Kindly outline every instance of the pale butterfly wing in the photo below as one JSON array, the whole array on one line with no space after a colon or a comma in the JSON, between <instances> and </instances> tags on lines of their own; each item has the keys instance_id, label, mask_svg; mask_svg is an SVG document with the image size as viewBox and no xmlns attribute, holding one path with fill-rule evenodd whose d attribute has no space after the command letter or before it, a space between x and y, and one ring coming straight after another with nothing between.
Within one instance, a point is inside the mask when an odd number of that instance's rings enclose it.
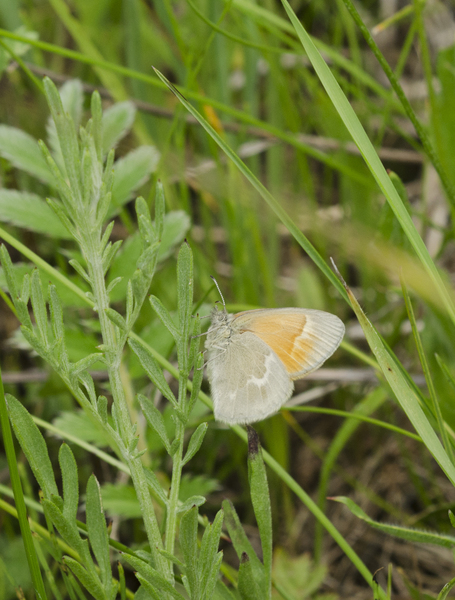
<instances>
[{"instance_id":1,"label":"pale butterfly wing","mask_svg":"<svg viewBox=\"0 0 455 600\"><path fill-rule=\"evenodd\" d=\"M284 308L280 309L263 309L247 311L236 314L232 322L232 327L239 331L253 333L266 343L275 353L284 365L289 377L294 380L299 379L320 367L337 349L343 338L345 330L343 322L336 316L326 312L312 309Z\"/></svg>"},{"instance_id":2,"label":"pale butterfly wing","mask_svg":"<svg viewBox=\"0 0 455 600\"><path fill-rule=\"evenodd\" d=\"M234 332L225 350L213 349L209 351L207 366L208 375L211 386L215 417L217 420L232 424L250 423L261 420L278 411L283 404L291 397L293 385L283 363L269 346L257 336L247 331L243 333Z\"/></svg>"}]
</instances>

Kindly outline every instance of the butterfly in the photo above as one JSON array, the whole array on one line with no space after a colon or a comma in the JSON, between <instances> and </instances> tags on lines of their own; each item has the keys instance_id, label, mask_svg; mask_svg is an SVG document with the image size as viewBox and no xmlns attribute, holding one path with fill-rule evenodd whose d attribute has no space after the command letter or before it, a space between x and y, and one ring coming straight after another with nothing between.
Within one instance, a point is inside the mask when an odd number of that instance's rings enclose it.
<instances>
[{"instance_id":1,"label":"butterfly","mask_svg":"<svg viewBox=\"0 0 455 600\"><path fill-rule=\"evenodd\" d=\"M227 312L223 297L215 280L222 299L222 310L216 306L213 310L205 344L208 353L207 370L213 399L215 419L230 424L247 424L262 420L278 411L291 396L294 388L293 381L300 379L319 368L337 349L343 338L345 330L344 324L337 316L320 310L297 308L258 309L231 314Z\"/></svg>"}]
</instances>

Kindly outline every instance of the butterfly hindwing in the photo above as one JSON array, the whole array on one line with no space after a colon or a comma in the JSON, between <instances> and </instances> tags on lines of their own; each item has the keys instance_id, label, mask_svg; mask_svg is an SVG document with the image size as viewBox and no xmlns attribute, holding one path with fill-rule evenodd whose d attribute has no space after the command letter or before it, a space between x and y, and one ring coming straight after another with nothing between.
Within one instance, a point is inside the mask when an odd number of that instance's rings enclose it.
<instances>
[{"instance_id":1,"label":"butterfly hindwing","mask_svg":"<svg viewBox=\"0 0 455 600\"><path fill-rule=\"evenodd\" d=\"M293 385L282 362L266 343L250 332L241 333L234 333L227 348L223 351L216 349L210 351L207 364L208 377L211 385L215 416L217 420L230 423L249 423L261 420L274 413L288 400L292 393Z\"/></svg>"}]
</instances>

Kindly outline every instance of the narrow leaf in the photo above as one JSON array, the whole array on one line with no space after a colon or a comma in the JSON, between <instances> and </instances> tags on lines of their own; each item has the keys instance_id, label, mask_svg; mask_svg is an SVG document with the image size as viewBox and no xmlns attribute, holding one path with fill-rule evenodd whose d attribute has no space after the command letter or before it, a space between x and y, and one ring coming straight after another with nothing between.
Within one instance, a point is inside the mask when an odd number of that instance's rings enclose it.
<instances>
[{"instance_id":1,"label":"narrow leaf","mask_svg":"<svg viewBox=\"0 0 455 600\"><path fill-rule=\"evenodd\" d=\"M89 479L87 485L86 507L87 527L90 544L100 569L101 575L101 580L105 588L109 586L112 576L109 553L109 540L102 503L99 484L95 476L92 474Z\"/></svg>"},{"instance_id":2,"label":"narrow leaf","mask_svg":"<svg viewBox=\"0 0 455 600\"><path fill-rule=\"evenodd\" d=\"M150 298L150 303L165 327L167 328L176 342L177 343L180 339L180 333L178 329L175 325L173 320L170 314L159 299L155 296L151 295Z\"/></svg>"},{"instance_id":3,"label":"narrow leaf","mask_svg":"<svg viewBox=\"0 0 455 600\"><path fill-rule=\"evenodd\" d=\"M388 175L372 143L368 137L353 108L329 68L301 23L287 0L281 0L291 22L321 82L349 132L360 151L375 180L385 196L407 236L422 264L434 283L436 293L440 296L451 319L455 323L455 308L453 300L446 287L427 249L398 193Z\"/></svg>"},{"instance_id":4,"label":"narrow leaf","mask_svg":"<svg viewBox=\"0 0 455 600\"><path fill-rule=\"evenodd\" d=\"M63 516L70 522L76 522L79 499L78 474L77 465L73 454L69 446L65 443L63 443L60 448L59 455L59 462L62 475L63 493Z\"/></svg>"},{"instance_id":5,"label":"narrow leaf","mask_svg":"<svg viewBox=\"0 0 455 600\"><path fill-rule=\"evenodd\" d=\"M1 244L0 249L1 261L4 273L7 283L8 289L14 303L19 296L19 293L15 274L13 265L11 259L7 250L4 244Z\"/></svg>"},{"instance_id":6,"label":"narrow leaf","mask_svg":"<svg viewBox=\"0 0 455 600\"><path fill-rule=\"evenodd\" d=\"M138 394L137 397L143 413L150 427L157 433L168 453L170 452L170 443L165 426L163 417L161 413L154 405L152 401L141 394Z\"/></svg>"},{"instance_id":7,"label":"narrow leaf","mask_svg":"<svg viewBox=\"0 0 455 600\"><path fill-rule=\"evenodd\" d=\"M46 348L48 345L48 326L47 311L44 299L42 287L38 269L34 269L32 273L31 282L31 300L34 314L41 341Z\"/></svg>"},{"instance_id":8,"label":"narrow leaf","mask_svg":"<svg viewBox=\"0 0 455 600\"><path fill-rule=\"evenodd\" d=\"M183 458L182 465L187 464L191 460L201 447L202 443L208 428L208 423L205 422L200 424L191 437L185 457Z\"/></svg>"},{"instance_id":9,"label":"narrow leaf","mask_svg":"<svg viewBox=\"0 0 455 600\"><path fill-rule=\"evenodd\" d=\"M161 240L162 235L163 231L165 211L165 199L164 188L160 180L158 180L156 185L155 200L155 224L157 231L158 239Z\"/></svg>"},{"instance_id":10,"label":"narrow leaf","mask_svg":"<svg viewBox=\"0 0 455 600\"><path fill-rule=\"evenodd\" d=\"M238 588L237 588L242 600L265 600L265 598L260 595L253 573L252 565L247 553L243 552L240 559L240 563L238 579Z\"/></svg>"},{"instance_id":11,"label":"narrow leaf","mask_svg":"<svg viewBox=\"0 0 455 600\"><path fill-rule=\"evenodd\" d=\"M157 387L163 395L166 398L178 409L178 404L164 377L163 373L156 360L146 347L136 340L129 338L128 343L139 359L148 376Z\"/></svg>"},{"instance_id":12,"label":"narrow leaf","mask_svg":"<svg viewBox=\"0 0 455 600\"><path fill-rule=\"evenodd\" d=\"M238 557L240 561L244 552L248 555L254 577L257 582L264 581L265 574L263 565L257 556L253 548L244 531L234 507L230 500L224 500L222 505L224 512L225 524Z\"/></svg>"},{"instance_id":13,"label":"narrow leaf","mask_svg":"<svg viewBox=\"0 0 455 600\"><path fill-rule=\"evenodd\" d=\"M206 503L206 498L203 496L198 495L194 495L189 498L182 503L177 509L177 513L182 513L187 511L193 507L198 507Z\"/></svg>"},{"instance_id":14,"label":"narrow leaf","mask_svg":"<svg viewBox=\"0 0 455 600\"><path fill-rule=\"evenodd\" d=\"M44 511L46 515L52 522L62 537L79 555L86 566L92 570L94 570L94 565L89 550L88 541L80 537L76 523L67 519L55 503L44 498L42 501Z\"/></svg>"},{"instance_id":15,"label":"narrow leaf","mask_svg":"<svg viewBox=\"0 0 455 600\"><path fill-rule=\"evenodd\" d=\"M118 312L111 308L106 308L105 312L110 321L120 329L121 331L126 332L128 328L125 320L122 315L121 316Z\"/></svg>"},{"instance_id":16,"label":"narrow leaf","mask_svg":"<svg viewBox=\"0 0 455 600\"><path fill-rule=\"evenodd\" d=\"M164 490L155 473L150 469L144 467L144 471L147 482L155 498L164 506L168 506L168 498Z\"/></svg>"},{"instance_id":17,"label":"narrow leaf","mask_svg":"<svg viewBox=\"0 0 455 600\"><path fill-rule=\"evenodd\" d=\"M104 591L98 579L93 573L89 573L80 563L68 556L64 556L63 561L66 566L68 566L84 587L96 600L105 600L105 596Z\"/></svg>"},{"instance_id":18,"label":"narrow leaf","mask_svg":"<svg viewBox=\"0 0 455 600\"><path fill-rule=\"evenodd\" d=\"M177 266L178 302L179 326L181 338L186 345L189 328L189 321L191 317L191 313L193 298L193 260L190 246L184 242L179 252Z\"/></svg>"},{"instance_id":19,"label":"narrow leaf","mask_svg":"<svg viewBox=\"0 0 455 600\"><path fill-rule=\"evenodd\" d=\"M272 554L273 550L272 539L272 519L270 497L265 466L262 455L262 451L257 433L252 427L248 426L248 472L251 497L254 511L259 530L263 554L263 559L265 579L264 585L260 584L262 598L271 598L271 588Z\"/></svg>"},{"instance_id":20,"label":"narrow leaf","mask_svg":"<svg viewBox=\"0 0 455 600\"><path fill-rule=\"evenodd\" d=\"M347 497L333 497L332 500L345 504L354 515L365 521L374 528L393 536L409 541L421 543L431 543L442 547L455 548L455 536L434 532L403 527L395 525L378 523L370 518L357 504Z\"/></svg>"},{"instance_id":21,"label":"narrow leaf","mask_svg":"<svg viewBox=\"0 0 455 600\"><path fill-rule=\"evenodd\" d=\"M185 564L185 574L187 578L191 592L191 598L199 598L199 574L197 567L198 547L197 542L198 520L198 509L195 505L182 516L180 525L179 540Z\"/></svg>"},{"instance_id":22,"label":"narrow leaf","mask_svg":"<svg viewBox=\"0 0 455 600\"><path fill-rule=\"evenodd\" d=\"M17 399L6 393L6 398L9 416L16 436L23 451L26 456L35 477L46 498L50 499L53 495L58 497L58 489L56 483L52 466L50 461L46 444L44 438L28 412Z\"/></svg>"},{"instance_id":23,"label":"narrow leaf","mask_svg":"<svg viewBox=\"0 0 455 600\"><path fill-rule=\"evenodd\" d=\"M354 311L364 332L371 349L374 353L384 375L396 396L398 401L427 447L453 485L455 485L455 468L444 449L421 407L417 395L407 382L395 360L383 343L380 337L371 323L367 318L352 292L343 281Z\"/></svg>"},{"instance_id":24,"label":"narrow leaf","mask_svg":"<svg viewBox=\"0 0 455 600\"><path fill-rule=\"evenodd\" d=\"M164 598L168 596L177 600L184 600L183 596L176 591L173 586L169 583L165 577L147 563L132 555L124 553L122 556L122 560L128 562L137 572L141 577L145 581L152 585L157 590L163 594L159 598Z\"/></svg>"},{"instance_id":25,"label":"narrow leaf","mask_svg":"<svg viewBox=\"0 0 455 600\"><path fill-rule=\"evenodd\" d=\"M224 510L219 510L212 524L208 524L205 530L202 540L200 549L198 567L201 573L201 589L206 592L208 598L210 598L206 590L214 570L218 560L216 559L224 516Z\"/></svg>"},{"instance_id":26,"label":"narrow leaf","mask_svg":"<svg viewBox=\"0 0 455 600\"><path fill-rule=\"evenodd\" d=\"M82 266L76 259L72 259L68 261L70 262L69 263L76 271L82 278L90 284L91 280L89 275L85 269Z\"/></svg>"}]
</instances>

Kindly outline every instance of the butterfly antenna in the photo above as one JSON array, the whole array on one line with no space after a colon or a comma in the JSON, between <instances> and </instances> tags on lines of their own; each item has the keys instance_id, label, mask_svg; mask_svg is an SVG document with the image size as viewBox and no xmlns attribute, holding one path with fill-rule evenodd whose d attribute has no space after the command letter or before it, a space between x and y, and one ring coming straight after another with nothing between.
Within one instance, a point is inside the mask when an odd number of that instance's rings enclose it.
<instances>
[{"instance_id":1,"label":"butterfly antenna","mask_svg":"<svg viewBox=\"0 0 455 600\"><path fill-rule=\"evenodd\" d=\"M216 286L220 295L224 309L226 310L226 308L224 298L222 294L219 286L216 280L213 276L210 276L211 280L212 279Z\"/></svg>"}]
</instances>

